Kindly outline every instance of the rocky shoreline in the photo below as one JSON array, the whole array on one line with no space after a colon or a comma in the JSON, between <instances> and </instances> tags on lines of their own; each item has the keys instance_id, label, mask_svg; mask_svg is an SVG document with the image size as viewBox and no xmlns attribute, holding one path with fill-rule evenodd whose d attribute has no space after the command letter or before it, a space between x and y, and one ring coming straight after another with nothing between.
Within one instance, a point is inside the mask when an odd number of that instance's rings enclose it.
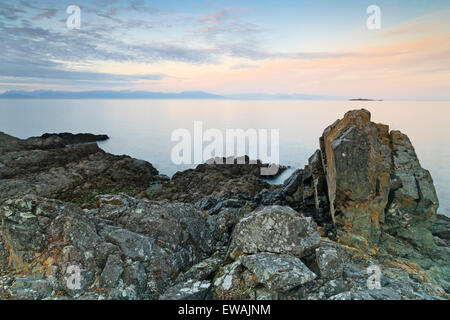
<instances>
[{"instance_id":1,"label":"rocky shoreline","mask_svg":"<svg viewBox=\"0 0 450 320\"><path fill-rule=\"evenodd\" d=\"M171 178L161 174L149 162L105 153L95 142L108 139L106 135L77 134L49 134L22 140L0 132L0 299L312 299L316 300L383 299L449 299L450 288L450 218L436 214L439 204L430 173L421 166L410 140L399 131L390 131L388 126L371 122L369 112L363 109L351 111L326 129L319 141L319 148L310 158L304 169L297 170L281 185L269 185L260 174L261 164L244 164L222 165L210 162L176 174Z\"/></svg>"}]
</instances>

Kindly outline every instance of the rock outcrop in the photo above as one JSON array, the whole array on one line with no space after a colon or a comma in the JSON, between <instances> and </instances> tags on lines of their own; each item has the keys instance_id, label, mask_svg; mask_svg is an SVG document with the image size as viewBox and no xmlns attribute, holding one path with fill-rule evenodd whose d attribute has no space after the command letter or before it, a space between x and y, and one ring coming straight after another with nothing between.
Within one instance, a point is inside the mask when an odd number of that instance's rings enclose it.
<instances>
[{"instance_id":1,"label":"rock outcrop","mask_svg":"<svg viewBox=\"0 0 450 320\"><path fill-rule=\"evenodd\" d=\"M33 196L7 200L0 208L3 242L9 252L5 267L8 274L16 274L47 283L45 294L40 292L34 298L42 298L41 293L49 297L53 292L72 297L80 297L87 294L104 294L106 298L147 298L156 297L164 291L183 270L211 256L217 249L218 227L203 212L190 205L175 203L165 203L141 201L125 196L97 196L98 209L82 210L75 205ZM80 288L71 289L66 280L72 265L80 270ZM15 292L17 279L15 279L9 292Z\"/></svg>"},{"instance_id":2,"label":"rock outcrop","mask_svg":"<svg viewBox=\"0 0 450 320\"><path fill-rule=\"evenodd\" d=\"M66 145L84 143L90 143L98 141L104 141L109 139L110 138L106 135L96 135L88 133L81 133L77 134L67 133L45 133L47 134L43 134L40 138L45 140L46 139L53 137L57 137L61 138Z\"/></svg>"},{"instance_id":3,"label":"rock outcrop","mask_svg":"<svg viewBox=\"0 0 450 320\"><path fill-rule=\"evenodd\" d=\"M127 156L117 156L109 154L100 149L96 143L88 143L67 145L68 142L88 142L93 139L98 139L103 137L84 135L43 135L43 137L22 140L0 133L0 199L7 199L14 196L30 194L77 203L85 207L93 207L95 195L106 193L117 193L122 192L132 195L136 195L146 190L151 182L161 180L158 171L148 162L131 158Z\"/></svg>"},{"instance_id":4,"label":"rock outcrop","mask_svg":"<svg viewBox=\"0 0 450 320\"><path fill-rule=\"evenodd\" d=\"M355 110L347 113L342 120L337 121L325 130L320 140L323 167L327 179L328 197L330 201L330 212L338 230L338 236L341 242L364 249L376 247L380 242L382 231L411 242L420 247L429 248L433 246L431 230L438 206L438 200L430 173L421 167L413 147L407 136L398 131L389 132L388 126L371 122L369 112L365 110Z\"/></svg>"},{"instance_id":5,"label":"rock outcrop","mask_svg":"<svg viewBox=\"0 0 450 320\"><path fill-rule=\"evenodd\" d=\"M217 202L230 199L250 200L258 193L264 190L274 190L273 186L262 179L267 177L261 175L261 169L269 166L258 161L252 165L248 157L241 157L239 158L220 158L212 159L203 164L198 165L196 168L177 173L169 180L159 185L155 185L146 192L142 197L154 200L161 200L165 199L173 201L178 201L194 203L207 198L213 199ZM280 166L278 175L282 173L286 168Z\"/></svg>"},{"instance_id":6,"label":"rock outcrop","mask_svg":"<svg viewBox=\"0 0 450 320\"><path fill-rule=\"evenodd\" d=\"M310 158L304 169L297 170L280 186L268 184L260 174L262 163L251 164L246 157L243 164L221 165L213 161L174 175L171 179L161 174L148 162L106 153L94 142L108 137L86 134L50 134L22 140L0 133L0 299L315 299L345 300L352 299L448 299L450 290L450 219L436 214L439 205L430 172L422 168L409 138L397 130L389 132L388 126L371 122L369 111L355 109L325 130L319 141L320 147Z\"/></svg>"}]
</instances>

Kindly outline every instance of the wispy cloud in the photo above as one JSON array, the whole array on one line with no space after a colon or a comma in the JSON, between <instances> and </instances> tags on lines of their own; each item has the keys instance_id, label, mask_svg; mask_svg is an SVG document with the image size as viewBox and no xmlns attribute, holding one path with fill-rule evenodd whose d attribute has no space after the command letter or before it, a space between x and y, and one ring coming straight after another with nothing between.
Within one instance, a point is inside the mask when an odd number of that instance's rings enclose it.
<instances>
[{"instance_id":1,"label":"wispy cloud","mask_svg":"<svg viewBox=\"0 0 450 320\"><path fill-rule=\"evenodd\" d=\"M308 92L326 95L341 95L357 90L359 95L377 96L384 90L412 91L419 86L429 89L431 95L442 89L444 83L450 83L449 71L447 67L450 63L448 42L450 31L450 24L445 13L417 16L405 23L398 23L375 34L365 34L364 47L360 39L351 39L339 48L327 42L338 30L329 27L325 30L307 29L314 41L322 45L314 46L301 40L296 17L292 15L288 6L272 5L272 10L261 13L265 4L255 4L240 0L226 3L192 1L192 3L136 0L127 1L78 0L82 13L81 29L71 31L66 28L66 8L72 1L43 0L39 1L0 2L0 41L2 48L0 59L0 89L21 86L63 87L73 89L88 85L98 88L117 87L132 87L142 89L152 85L166 91L203 90L228 93L237 92ZM271 21L271 13L281 11L288 21L281 20ZM359 18L355 23L364 25L364 19Z\"/></svg>"},{"instance_id":2,"label":"wispy cloud","mask_svg":"<svg viewBox=\"0 0 450 320\"><path fill-rule=\"evenodd\" d=\"M230 66L230 70L249 69L251 69L258 68L258 66L256 65L247 64L243 63L245 64L237 64Z\"/></svg>"}]
</instances>

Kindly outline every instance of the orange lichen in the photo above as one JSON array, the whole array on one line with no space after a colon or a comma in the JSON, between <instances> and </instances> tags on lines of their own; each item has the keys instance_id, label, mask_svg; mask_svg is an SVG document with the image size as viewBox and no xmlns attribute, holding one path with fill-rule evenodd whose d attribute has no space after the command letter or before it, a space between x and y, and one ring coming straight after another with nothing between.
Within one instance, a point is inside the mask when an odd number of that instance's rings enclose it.
<instances>
[{"instance_id":1,"label":"orange lichen","mask_svg":"<svg viewBox=\"0 0 450 320\"><path fill-rule=\"evenodd\" d=\"M422 280L420 281L429 281L430 279L429 277L416 263L409 261L399 259L396 261L391 261L389 262L390 266L397 268L401 268L409 274L413 274L417 276Z\"/></svg>"},{"instance_id":2,"label":"orange lichen","mask_svg":"<svg viewBox=\"0 0 450 320\"><path fill-rule=\"evenodd\" d=\"M8 264L11 266L13 262L14 260L19 268L23 265L23 263L21 259L14 251L10 245L5 235L6 233L4 224L2 224L2 239L4 244L8 251L9 255L8 260Z\"/></svg>"},{"instance_id":3,"label":"orange lichen","mask_svg":"<svg viewBox=\"0 0 450 320\"><path fill-rule=\"evenodd\" d=\"M317 227L317 231L319 231L322 237L325 237L325 228L323 227L319 227L321 226Z\"/></svg>"},{"instance_id":4,"label":"orange lichen","mask_svg":"<svg viewBox=\"0 0 450 320\"><path fill-rule=\"evenodd\" d=\"M165 248L166 247L164 243L159 241L156 241L155 243L158 247L163 248Z\"/></svg>"}]
</instances>

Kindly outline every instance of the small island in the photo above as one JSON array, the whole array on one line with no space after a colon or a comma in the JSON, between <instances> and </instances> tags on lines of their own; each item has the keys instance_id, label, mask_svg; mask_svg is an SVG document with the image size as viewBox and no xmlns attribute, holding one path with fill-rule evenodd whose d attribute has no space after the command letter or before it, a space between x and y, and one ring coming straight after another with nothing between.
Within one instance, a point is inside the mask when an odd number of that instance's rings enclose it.
<instances>
[{"instance_id":1,"label":"small island","mask_svg":"<svg viewBox=\"0 0 450 320\"><path fill-rule=\"evenodd\" d=\"M349 99L349 101L384 101L381 99L375 99L359 98L352 98L354 99Z\"/></svg>"}]
</instances>

